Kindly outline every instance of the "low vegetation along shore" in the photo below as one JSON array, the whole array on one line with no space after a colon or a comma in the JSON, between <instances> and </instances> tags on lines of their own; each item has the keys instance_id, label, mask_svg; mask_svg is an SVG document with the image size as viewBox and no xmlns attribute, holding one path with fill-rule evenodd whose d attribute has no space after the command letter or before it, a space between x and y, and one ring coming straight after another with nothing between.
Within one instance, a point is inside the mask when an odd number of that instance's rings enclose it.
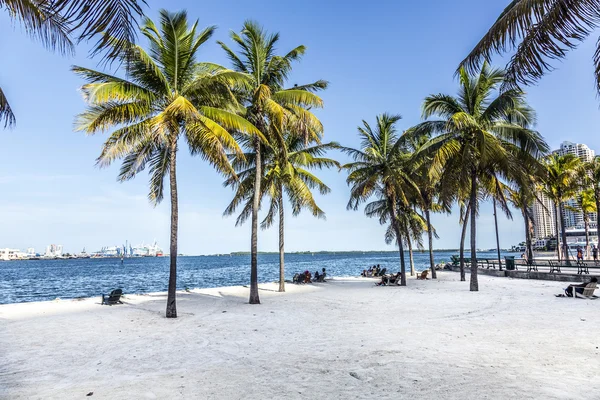
<instances>
[{"instance_id":1,"label":"low vegetation along shore","mask_svg":"<svg viewBox=\"0 0 600 400\"><path fill-rule=\"evenodd\" d=\"M435 399L495 398L552 399L590 398L590 384L600 373L600 363L590 362L600 356L598 334L600 322L595 316L596 302L555 297L564 283L479 276L487 291L475 303L455 272L438 272L438 280L418 281L412 278L408 287L375 287L376 279L350 278L309 285L288 285L286 293L277 293L278 284L260 284L260 295L269 301L256 309L244 304L250 290L246 286L178 292L180 314L177 323L161 318L167 293L126 296L121 306L100 306L100 296L91 299L0 305L1 330L0 398L13 399L45 398L80 399L93 392L92 399L137 398L146 399L187 398L231 399L254 398L326 399L336 398L397 399L411 393L411 397Z\"/></svg>"}]
</instances>

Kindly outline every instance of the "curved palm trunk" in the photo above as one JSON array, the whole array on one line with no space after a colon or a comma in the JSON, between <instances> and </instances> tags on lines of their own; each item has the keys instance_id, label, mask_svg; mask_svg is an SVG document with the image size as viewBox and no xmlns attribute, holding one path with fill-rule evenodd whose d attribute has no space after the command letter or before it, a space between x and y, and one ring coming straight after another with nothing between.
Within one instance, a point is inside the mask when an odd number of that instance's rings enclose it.
<instances>
[{"instance_id":1,"label":"curved palm trunk","mask_svg":"<svg viewBox=\"0 0 600 400\"><path fill-rule=\"evenodd\" d=\"M284 213L283 202L282 189L280 186L280 192L278 200L279 206L279 262L280 266L279 273L279 292L285 292L284 255Z\"/></svg>"},{"instance_id":2,"label":"curved palm trunk","mask_svg":"<svg viewBox=\"0 0 600 400\"><path fill-rule=\"evenodd\" d=\"M471 236L470 240L471 250L471 268L470 287L470 291L478 291L477 261L476 246L476 222L477 200L477 171L473 170L471 180L471 197L470 201L471 209L470 211L471 215L471 230L470 234Z\"/></svg>"},{"instance_id":3,"label":"curved palm trunk","mask_svg":"<svg viewBox=\"0 0 600 400\"><path fill-rule=\"evenodd\" d=\"M409 251L410 272L410 275L413 276L415 275L415 270L413 254L412 242L410 238L410 237L407 236L407 243Z\"/></svg>"},{"instance_id":4,"label":"curved palm trunk","mask_svg":"<svg viewBox=\"0 0 600 400\"><path fill-rule=\"evenodd\" d=\"M496 200L497 199L493 198L493 209L495 225L495 229L497 248L497 254L499 266L499 269L502 270L501 255L500 251L499 236L498 224L497 215L497 209Z\"/></svg>"},{"instance_id":5,"label":"curved palm trunk","mask_svg":"<svg viewBox=\"0 0 600 400\"><path fill-rule=\"evenodd\" d=\"M432 226L430 220L430 212L428 208L426 208L425 211L426 220L428 233L429 251L430 267L432 274L432 279L437 279L437 275L434 262L433 245L433 237Z\"/></svg>"},{"instance_id":6,"label":"curved palm trunk","mask_svg":"<svg viewBox=\"0 0 600 400\"><path fill-rule=\"evenodd\" d=\"M260 189L262 174L262 165L260 143L258 138L255 138L256 173L255 178L251 224L251 268L249 304L260 304L258 289L257 254L258 218L258 211L260 204Z\"/></svg>"},{"instance_id":7,"label":"curved palm trunk","mask_svg":"<svg viewBox=\"0 0 600 400\"><path fill-rule=\"evenodd\" d=\"M526 210L522 210L524 220L525 224L526 248L527 250L527 259L531 262L533 262L534 258L533 250L531 226L531 222L529 218L528 214Z\"/></svg>"},{"instance_id":8,"label":"curved palm trunk","mask_svg":"<svg viewBox=\"0 0 600 400\"><path fill-rule=\"evenodd\" d=\"M558 262L560 263L562 259L562 253L560 241L559 236L559 226L558 211L558 207L556 203L554 203L554 211L555 229L556 243Z\"/></svg>"},{"instance_id":9,"label":"curved palm trunk","mask_svg":"<svg viewBox=\"0 0 600 400\"><path fill-rule=\"evenodd\" d=\"M464 249L467 229L469 220L470 208L470 203L466 209L462 229L460 245L460 255L459 253L460 261L460 271L461 281L466 281L465 271L464 254Z\"/></svg>"},{"instance_id":10,"label":"curved palm trunk","mask_svg":"<svg viewBox=\"0 0 600 400\"><path fill-rule=\"evenodd\" d=\"M167 300L166 313L166 318L177 318L176 298L177 276L177 251L178 229L178 199L176 173L176 164L177 140L175 134L171 144L170 165L170 170L169 174L170 178L171 210L171 223L170 246L170 269Z\"/></svg>"},{"instance_id":11,"label":"curved palm trunk","mask_svg":"<svg viewBox=\"0 0 600 400\"><path fill-rule=\"evenodd\" d=\"M397 243L399 247L399 252L401 268L401 286L406 286L406 269L404 255L404 250L403 246L401 233L398 222L398 217L395 199L391 198L391 218L392 218L391 222L396 234Z\"/></svg>"},{"instance_id":12,"label":"curved palm trunk","mask_svg":"<svg viewBox=\"0 0 600 400\"><path fill-rule=\"evenodd\" d=\"M564 206L562 202L560 204L560 216L561 232L561 236L563 248L564 257L567 264L567 265L571 265L570 264L569 250L566 236L566 225L564 217Z\"/></svg>"}]
</instances>

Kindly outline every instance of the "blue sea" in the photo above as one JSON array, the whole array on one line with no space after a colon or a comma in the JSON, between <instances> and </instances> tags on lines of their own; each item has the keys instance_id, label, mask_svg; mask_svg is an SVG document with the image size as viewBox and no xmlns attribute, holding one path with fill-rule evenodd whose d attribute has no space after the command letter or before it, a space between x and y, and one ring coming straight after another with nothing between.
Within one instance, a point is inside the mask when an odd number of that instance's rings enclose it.
<instances>
[{"instance_id":1,"label":"blue sea","mask_svg":"<svg viewBox=\"0 0 600 400\"><path fill-rule=\"evenodd\" d=\"M126 258L123 263L118 259L35 260L0 262L0 304L50 300L57 298L70 298L98 296L115 288L123 288L125 293L163 292L167 290L169 270L169 257L157 258ZM178 257L177 289L186 289L242 285L249 285L250 267L250 257L245 255L227 256L210 256ZM329 276L358 276L362 270L376 264L393 272L399 271L399 258L397 253L389 252L380 253L300 254L287 254L285 259L286 279L291 279L295 273L307 270L314 272L325 267ZM279 275L279 256L275 254L259 255L259 282L277 282ZM420 271L428 268L429 262L428 253L416 252L414 256L416 270ZM435 264L450 261L450 257L459 252L435 252ZM495 253L477 253L480 258L495 258ZM407 254L407 272L409 267Z\"/></svg>"}]
</instances>

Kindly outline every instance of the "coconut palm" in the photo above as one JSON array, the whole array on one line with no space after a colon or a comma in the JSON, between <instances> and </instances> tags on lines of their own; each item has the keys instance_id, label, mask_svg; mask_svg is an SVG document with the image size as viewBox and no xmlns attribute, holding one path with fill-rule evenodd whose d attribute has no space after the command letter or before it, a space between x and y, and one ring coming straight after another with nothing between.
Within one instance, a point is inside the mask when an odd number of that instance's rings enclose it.
<instances>
[{"instance_id":1,"label":"coconut palm","mask_svg":"<svg viewBox=\"0 0 600 400\"><path fill-rule=\"evenodd\" d=\"M476 218L478 210L478 196L482 188L480 184L482 173L493 166L498 177L505 178L514 174L522 163L526 163L547 151L548 147L539 134L528 127L535 121L534 112L526 105L524 93L515 89L500 93L496 92L504 80L504 71L490 68L486 62L477 76L470 76L463 67L460 71L460 89L458 97L441 94L426 97L423 108L423 117L426 121L414 128L416 134L428 134L435 137L419 152L432 157L431 173L445 182L444 173L448 173L459 187L470 185L469 195L471 232L471 291L478 291L476 252ZM435 116L439 120L427 120Z\"/></svg>"},{"instance_id":2,"label":"coconut palm","mask_svg":"<svg viewBox=\"0 0 600 400\"><path fill-rule=\"evenodd\" d=\"M322 107L324 102L313 92L327 88L327 82L320 80L310 84L285 88L286 83L294 62L300 60L306 49L300 45L281 57L275 53L280 34L269 34L255 22L246 21L240 33L231 32L230 37L239 48L237 53L222 42L218 42L226 53L235 70L250 75L250 84L245 89L238 92L246 109L246 118L251 122L267 137L272 136L284 150L284 128L293 122L302 127L301 131L305 139L318 140L323 128L320 122L309 109ZM253 202L251 212L251 267L250 304L260 304L258 285L257 245L258 241L258 214L260 203L261 183L264 173L262 169L263 163L259 138L253 141L256 167Z\"/></svg>"},{"instance_id":3,"label":"coconut palm","mask_svg":"<svg viewBox=\"0 0 600 400\"><path fill-rule=\"evenodd\" d=\"M566 224L564 218L565 202L577 196L579 175L582 164L579 158L571 154L563 155L553 154L543 159L546 171L544 178L544 182L543 192L554 204L554 213L556 224L556 232L558 256L559 262L561 258L561 250L568 264L569 262L568 246L566 238ZM559 240L559 223L562 245L562 249L560 249Z\"/></svg>"},{"instance_id":4,"label":"coconut palm","mask_svg":"<svg viewBox=\"0 0 600 400\"><path fill-rule=\"evenodd\" d=\"M84 0L0 0L0 9L6 10L11 20L21 25L28 34L51 50L56 50L63 54L72 54L74 50L74 42L85 41L92 39L97 39L91 54L106 52L105 56L109 59L118 58L121 51L130 43L134 41L137 24L135 18L142 15L142 6L145 0L103 0L91 2ZM4 120L5 128L14 126L16 119L4 93L0 88L0 123Z\"/></svg>"},{"instance_id":5,"label":"coconut palm","mask_svg":"<svg viewBox=\"0 0 600 400\"><path fill-rule=\"evenodd\" d=\"M533 245L533 231L535 220L532 207L536 197L534 190L535 186L534 182L530 181L528 185L520 184L516 184L512 187L508 186L504 187L506 197L513 206L520 211L523 218L525 227L526 247L527 259L530 262L534 260Z\"/></svg>"},{"instance_id":6,"label":"coconut palm","mask_svg":"<svg viewBox=\"0 0 600 400\"><path fill-rule=\"evenodd\" d=\"M586 257L589 258L590 250L589 230L590 222L590 214L597 212L594 190L592 189L588 189L581 192L576 198L577 204L577 211L580 211L583 215L586 243Z\"/></svg>"},{"instance_id":7,"label":"coconut palm","mask_svg":"<svg viewBox=\"0 0 600 400\"><path fill-rule=\"evenodd\" d=\"M271 143L261 146L261 153L263 157L263 171L264 175L261 185L261 202L265 197L269 199L269 206L267 214L260 226L264 229L271 227L274 223L277 215L279 223L279 251L280 263L279 292L285 292L284 229L284 196L292 206L292 214L297 217L304 208L310 211L312 215L318 218L325 218L325 214L317 204L311 191L316 189L323 195L330 192L330 188L314 175L310 170L334 167L340 167L339 163L332 159L323 157L327 150L340 147L335 143L307 145L303 138L288 132L285 137L286 148L284 153L278 147L280 143L271 136ZM241 225L251 217L254 194L254 188L256 169L256 155L253 151L252 143L248 143L249 152L239 155L232 155L232 164L236 171L238 179L231 177L225 181L225 186L233 186L236 191L233 199L225 211L224 215L233 215L239 207L243 206L242 211L236 220L236 225ZM288 158L282 161L281 153Z\"/></svg>"},{"instance_id":8,"label":"coconut palm","mask_svg":"<svg viewBox=\"0 0 600 400\"><path fill-rule=\"evenodd\" d=\"M536 82L547 72L552 70L551 60L562 59L581 42L594 32L600 22L600 2L593 0L512 0L490 29L461 64L473 73L485 61L489 61L494 54L501 54L515 51L507 68L507 82L528 84ZM594 54L594 62L597 90L600 91L600 49Z\"/></svg>"},{"instance_id":9,"label":"coconut palm","mask_svg":"<svg viewBox=\"0 0 600 400\"><path fill-rule=\"evenodd\" d=\"M584 165L585 175L584 183L586 187L591 187L593 188L595 204L597 210L600 210L600 156L596 156L594 159ZM597 219L596 224L600 232L600 212L597 212Z\"/></svg>"},{"instance_id":10,"label":"coconut palm","mask_svg":"<svg viewBox=\"0 0 600 400\"><path fill-rule=\"evenodd\" d=\"M364 120L363 127L358 127L358 132L361 139L361 149L342 148L354 161L342 167L350 172L346 182L352 187L347 209L357 210L361 204L375 196L376 200L366 205L365 210L366 217L377 217L382 225L389 222L394 233L399 249L401 272L401 285L406 286L406 269L404 257L404 231L401 225L400 205L405 209L410 209L409 195L419 191L407 172L410 159L410 153L403 152L396 124L402 118L398 115L383 114L376 117L376 125L374 129Z\"/></svg>"},{"instance_id":11,"label":"coconut palm","mask_svg":"<svg viewBox=\"0 0 600 400\"><path fill-rule=\"evenodd\" d=\"M418 197L415 202L422 211L424 215L426 225L425 230L428 236L429 255L430 267L433 279L437 279L433 250L433 239L436 234L431 222L431 212L450 212L451 196L449 191L443 189L439 176L431 175L429 166L433 158L420 151L427 143L430 138L428 135L417 135L410 129L403 135L403 139L408 150L413 153L414 169L412 173L412 178L419 188Z\"/></svg>"},{"instance_id":12,"label":"coconut palm","mask_svg":"<svg viewBox=\"0 0 600 400\"><path fill-rule=\"evenodd\" d=\"M175 298L178 224L178 205L176 171L177 151L184 141L192 153L202 156L220 172L226 175L235 174L227 158L227 151L242 152L228 130L261 135L251 123L234 113L239 109L231 90L243 87L249 79L244 75L212 64L203 64L196 61L199 48L213 35L214 27L198 30L197 22L190 26L185 12L171 13L161 9L159 26L149 19L143 19L141 32L148 40L149 52L131 43L126 52L121 52L118 61L129 78L124 78L82 67L73 67L74 72L89 82L81 88L88 107L76 120L77 129L90 134L107 131L113 131L104 144L97 162L100 167L107 166L119 159L123 160L119 177L120 182L131 179L148 167L150 175L150 202L157 205L163 198L165 179L168 174L171 205L170 268L166 314L169 319L177 317Z\"/></svg>"}]
</instances>

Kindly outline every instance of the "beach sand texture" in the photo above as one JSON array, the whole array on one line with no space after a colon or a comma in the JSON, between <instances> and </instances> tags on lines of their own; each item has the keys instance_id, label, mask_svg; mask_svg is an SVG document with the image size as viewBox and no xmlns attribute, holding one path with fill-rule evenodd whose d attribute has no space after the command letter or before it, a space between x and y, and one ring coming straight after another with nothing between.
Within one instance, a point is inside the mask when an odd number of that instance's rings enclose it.
<instances>
[{"instance_id":1,"label":"beach sand texture","mask_svg":"<svg viewBox=\"0 0 600 400\"><path fill-rule=\"evenodd\" d=\"M468 282L460 282L458 273L443 272L439 281L420 281L410 278L408 287L375 287L372 279L340 279L321 284L299 286L288 284L286 294L275 293L276 284L261 285L262 306L246 305L248 289L241 287L207 289L178 294L178 320L164 319L165 294L126 296L124 305L99 306L100 298L6 305L0 306L0 399L370 399L474 399L599 399L597 380L600 375L600 301L554 297L566 283L507 279L480 276L481 293L469 293Z\"/></svg>"}]
</instances>

